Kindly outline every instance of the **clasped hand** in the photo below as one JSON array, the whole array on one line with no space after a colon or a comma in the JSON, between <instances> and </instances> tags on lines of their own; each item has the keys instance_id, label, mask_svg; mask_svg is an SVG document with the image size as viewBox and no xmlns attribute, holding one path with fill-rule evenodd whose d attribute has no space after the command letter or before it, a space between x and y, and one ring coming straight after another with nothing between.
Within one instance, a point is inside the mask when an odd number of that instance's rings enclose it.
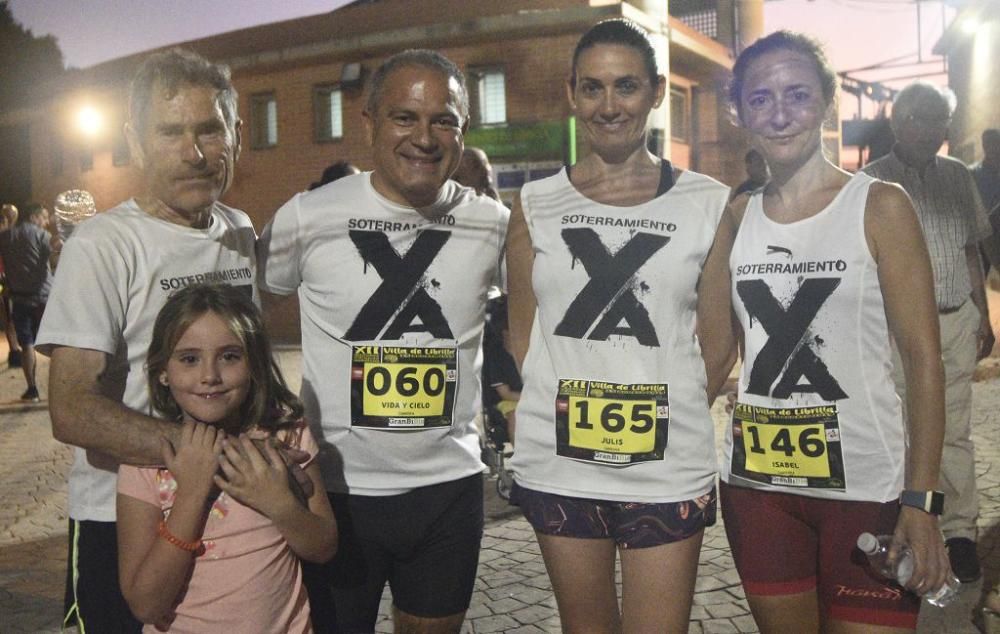
<instances>
[{"instance_id":1,"label":"clasped hand","mask_svg":"<svg viewBox=\"0 0 1000 634\"><path fill-rule=\"evenodd\" d=\"M271 518L297 503L293 493L289 487L288 470L285 461L271 439L261 443L263 450L258 450L258 446L244 433L237 437L229 437L225 439L219 461L222 473L215 475L214 482L223 491L242 503Z\"/></svg>"},{"instance_id":2,"label":"clasped hand","mask_svg":"<svg viewBox=\"0 0 1000 634\"><path fill-rule=\"evenodd\" d=\"M177 484L178 491L188 495L195 495L207 498L213 493L214 485L213 478L217 472L222 451L225 432L213 426L195 422L184 422L174 445L164 437L160 438L161 452L165 466L169 470Z\"/></svg>"}]
</instances>

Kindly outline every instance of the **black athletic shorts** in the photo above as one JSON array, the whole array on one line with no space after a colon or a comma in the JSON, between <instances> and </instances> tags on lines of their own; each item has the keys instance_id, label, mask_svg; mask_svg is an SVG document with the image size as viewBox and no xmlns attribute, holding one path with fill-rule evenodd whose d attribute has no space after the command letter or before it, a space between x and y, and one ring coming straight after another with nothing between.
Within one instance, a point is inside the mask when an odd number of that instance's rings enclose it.
<instances>
[{"instance_id":1,"label":"black athletic shorts","mask_svg":"<svg viewBox=\"0 0 1000 634\"><path fill-rule=\"evenodd\" d=\"M39 329L40 323L44 309L44 305L38 305L23 303L14 298L12 312L12 321L14 325L17 340L20 346L33 346Z\"/></svg>"},{"instance_id":2,"label":"black athletic shorts","mask_svg":"<svg viewBox=\"0 0 1000 634\"><path fill-rule=\"evenodd\" d=\"M76 625L79 632L121 634L142 632L142 623L132 615L120 589L118 573L118 554L116 528L116 522L80 521L69 519L69 548L63 625L67 627Z\"/></svg>"},{"instance_id":3,"label":"black athletic shorts","mask_svg":"<svg viewBox=\"0 0 1000 634\"><path fill-rule=\"evenodd\" d=\"M403 494L390 496L366 496L343 494L329 494L338 525L339 541L337 556L324 566L322 575L332 594L335 617L319 606L316 567L306 573L317 632L372 632L378 616L379 603L386 583L390 586L394 605L403 612L423 618L440 618L467 611L469 606L476 574L483 529L483 479L480 473L459 480L418 488ZM337 624L335 629L322 621L334 617Z\"/></svg>"}]
</instances>

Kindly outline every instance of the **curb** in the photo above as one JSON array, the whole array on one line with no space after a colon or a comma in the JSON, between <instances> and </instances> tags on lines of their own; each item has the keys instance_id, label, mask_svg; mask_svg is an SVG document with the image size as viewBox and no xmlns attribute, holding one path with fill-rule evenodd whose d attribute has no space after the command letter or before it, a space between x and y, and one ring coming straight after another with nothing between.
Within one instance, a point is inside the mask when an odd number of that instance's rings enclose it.
<instances>
[{"instance_id":1,"label":"curb","mask_svg":"<svg viewBox=\"0 0 1000 634\"><path fill-rule=\"evenodd\" d=\"M16 401L4 403L0 403L0 414L23 413L44 410L48 410L48 401L43 399L41 402L26 402Z\"/></svg>"}]
</instances>

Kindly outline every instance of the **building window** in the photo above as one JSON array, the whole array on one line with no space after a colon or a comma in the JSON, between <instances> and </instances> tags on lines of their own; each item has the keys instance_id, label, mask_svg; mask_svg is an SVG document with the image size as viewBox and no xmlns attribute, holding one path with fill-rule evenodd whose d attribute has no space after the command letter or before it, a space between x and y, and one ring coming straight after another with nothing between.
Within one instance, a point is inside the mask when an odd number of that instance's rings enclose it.
<instances>
[{"instance_id":1,"label":"building window","mask_svg":"<svg viewBox=\"0 0 1000 634\"><path fill-rule=\"evenodd\" d=\"M315 133L317 142L324 142L343 138L343 109L342 92L338 86L316 86L314 90Z\"/></svg>"},{"instance_id":2,"label":"building window","mask_svg":"<svg viewBox=\"0 0 1000 634\"><path fill-rule=\"evenodd\" d=\"M670 85L670 117L671 137L675 140L683 142L688 142L690 137L689 128L689 94L688 90L675 85Z\"/></svg>"},{"instance_id":3,"label":"building window","mask_svg":"<svg viewBox=\"0 0 1000 634\"><path fill-rule=\"evenodd\" d=\"M93 154L92 150L88 148L85 148L80 150L78 158L80 171L83 172L89 171L93 169Z\"/></svg>"},{"instance_id":4,"label":"building window","mask_svg":"<svg viewBox=\"0 0 1000 634\"><path fill-rule=\"evenodd\" d=\"M665 137L664 130L659 128L651 128L647 136L647 148L654 156L663 157L665 153Z\"/></svg>"},{"instance_id":5,"label":"building window","mask_svg":"<svg viewBox=\"0 0 1000 634\"><path fill-rule=\"evenodd\" d=\"M256 149L273 147L277 145L278 136L277 123L277 107L275 95L270 93L251 95L250 109L251 123L251 146Z\"/></svg>"},{"instance_id":6,"label":"building window","mask_svg":"<svg viewBox=\"0 0 1000 634\"><path fill-rule=\"evenodd\" d=\"M130 164L130 150L125 136L123 132L120 132L116 138L112 150L112 164L117 167L122 167Z\"/></svg>"},{"instance_id":7,"label":"building window","mask_svg":"<svg viewBox=\"0 0 1000 634\"><path fill-rule=\"evenodd\" d=\"M64 154L62 137L57 133L53 133L51 137L50 152L50 171L52 176L60 176L63 172Z\"/></svg>"},{"instance_id":8,"label":"building window","mask_svg":"<svg viewBox=\"0 0 1000 634\"><path fill-rule=\"evenodd\" d=\"M470 95L474 125L492 125L503 124L507 122L505 87L505 77L503 69L483 69L469 71L473 79L472 85L474 94Z\"/></svg>"}]
</instances>

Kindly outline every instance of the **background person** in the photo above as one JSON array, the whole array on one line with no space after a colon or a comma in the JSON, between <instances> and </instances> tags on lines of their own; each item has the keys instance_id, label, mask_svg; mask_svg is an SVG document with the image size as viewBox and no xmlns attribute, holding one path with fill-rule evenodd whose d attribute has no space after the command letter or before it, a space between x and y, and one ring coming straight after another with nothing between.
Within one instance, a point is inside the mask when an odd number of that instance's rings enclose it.
<instances>
[{"instance_id":1,"label":"background person","mask_svg":"<svg viewBox=\"0 0 1000 634\"><path fill-rule=\"evenodd\" d=\"M700 273L728 198L728 188L703 175L676 169L647 150L649 112L665 98L666 78L658 72L652 45L643 29L627 19L612 19L594 25L577 43L566 95L592 153L554 176L527 184L514 204L508 247L510 321L515 358L521 363L524 386L518 406L512 495L535 530L553 587L564 632L678 632L687 630L703 531L715 517L715 458L712 423L705 396L720 387L706 385L706 367L698 341L711 342L713 315L698 291ZM622 603L619 609L615 583L615 559L621 555Z\"/></svg>"},{"instance_id":2,"label":"background person","mask_svg":"<svg viewBox=\"0 0 1000 634\"><path fill-rule=\"evenodd\" d=\"M485 152L479 148L468 146L463 149L461 160L458 167L451 178L462 185L475 189L478 194L485 195L498 201L500 200L499 195L493 184L493 171L492 166Z\"/></svg>"},{"instance_id":3,"label":"background person","mask_svg":"<svg viewBox=\"0 0 1000 634\"><path fill-rule=\"evenodd\" d=\"M981 247L982 263L985 275L989 272L991 264L988 255L990 251L996 253L1000 248L1000 129L990 128L983 131L981 138L984 155L982 161L975 165L970 170L974 179L993 231L993 235L988 238Z\"/></svg>"},{"instance_id":4,"label":"background person","mask_svg":"<svg viewBox=\"0 0 1000 634\"><path fill-rule=\"evenodd\" d=\"M863 171L879 179L901 185L913 202L931 258L945 376L945 430L939 487L947 500L940 527L946 539L951 567L961 582L974 582L982 576L976 549L979 506L975 469L975 449L971 435L972 381L976 363L991 353L995 340L991 324L980 257L980 244L987 249L990 261L1000 262L996 241L985 240L992 231L970 172L959 160L937 154L946 137L956 99L951 91L923 82L915 82L902 89L893 103L891 121L896 140L891 153L865 167ZM894 360L896 387L908 410L910 404L899 358Z\"/></svg>"},{"instance_id":5,"label":"background person","mask_svg":"<svg viewBox=\"0 0 1000 634\"><path fill-rule=\"evenodd\" d=\"M10 303L7 290L6 278L3 268L3 259L0 257L0 299L0 318L3 322L4 330L8 345L8 367L13 368L21 367L21 353L13 323ZM4 204L0 210L0 231L4 231L13 227L16 223L18 215L18 208L12 204Z\"/></svg>"},{"instance_id":6,"label":"background person","mask_svg":"<svg viewBox=\"0 0 1000 634\"><path fill-rule=\"evenodd\" d=\"M516 407L521 395L523 384L515 361L512 355L511 342L508 318L508 295L501 294L489 302L487 309L487 320L483 342L483 364L482 373L483 405L486 411L484 424L493 424L502 421L507 441L513 442L516 423Z\"/></svg>"},{"instance_id":7,"label":"background person","mask_svg":"<svg viewBox=\"0 0 1000 634\"><path fill-rule=\"evenodd\" d=\"M75 619L81 632L137 632L142 626L131 614L119 588L115 518L115 489L118 464L153 465L162 463L161 437L177 443L181 429L175 422L152 418L143 365L157 314L172 292L198 281L228 282L249 295L253 294L255 232L246 214L217 202L231 184L241 141L236 95L227 67L215 65L192 53L177 49L151 55L138 69L130 88L126 137L143 182L142 194L80 224L65 243L37 343L38 352L51 355L49 390L53 434L56 439L76 447L69 482L70 551L67 579L67 622Z\"/></svg>"},{"instance_id":8,"label":"background person","mask_svg":"<svg viewBox=\"0 0 1000 634\"><path fill-rule=\"evenodd\" d=\"M729 271L731 288L706 290L724 308L729 297L738 319L743 355L737 400L726 441L720 490L726 531L754 619L763 633L855 632L859 634L914 629L920 605L918 595L890 589L867 566L855 544L859 533L893 534L892 557L905 545L913 549L915 565L907 588L918 594L938 589L945 581L949 566L935 516L941 512L940 494L936 492L942 439L943 387L931 269L920 227L904 192L862 173L852 176L829 162L823 150L823 127L836 99L836 76L818 43L802 35L782 30L759 40L741 53L734 66L731 96L739 120L772 171L767 186L733 200L719 234L719 247L706 266L705 279L715 282L717 267ZM909 389L906 424L891 379L890 333L898 344Z\"/></svg>"},{"instance_id":9,"label":"background person","mask_svg":"<svg viewBox=\"0 0 1000 634\"><path fill-rule=\"evenodd\" d=\"M503 206L449 180L460 159L469 119L468 94L463 74L450 60L431 50L408 50L390 57L371 77L363 118L372 148L373 171L347 177L313 191L297 195L279 209L262 234L259 251L261 289L276 294L298 293L302 316L303 392L307 419L322 439L321 466L341 532L338 556L309 582L315 626L321 631L373 632L386 582L392 591L394 625L397 631L458 632L472 597L483 527L483 468L475 419L480 407L478 354L481 346L487 290L496 278L509 214ZM320 610L333 603L336 617Z\"/></svg>"},{"instance_id":10,"label":"background person","mask_svg":"<svg viewBox=\"0 0 1000 634\"><path fill-rule=\"evenodd\" d=\"M991 218L1000 213L1000 129L990 128L983 131L981 138L983 150L983 160L972 167L971 171L987 213Z\"/></svg>"},{"instance_id":11,"label":"background person","mask_svg":"<svg viewBox=\"0 0 1000 634\"><path fill-rule=\"evenodd\" d=\"M11 304L10 315L21 352L21 364L27 387L26 391L20 397L22 401L39 401L40 397L36 380L36 359L34 346L39 326L51 286L52 276L50 264L52 235L46 230L49 217L48 211L41 205L34 203L27 206L14 227L0 233L0 258L4 262L5 292Z\"/></svg>"},{"instance_id":12,"label":"background person","mask_svg":"<svg viewBox=\"0 0 1000 634\"><path fill-rule=\"evenodd\" d=\"M18 209L14 204L4 203L0 209L0 231L2 231L13 227L16 223L19 215Z\"/></svg>"},{"instance_id":13,"label":"background person","mask_svg":"<svg viewBox=\"0 0 1000 634\"><path fill-rule=\"evenodd\" d=\"M324 169L321 175L321 180L311 183L308 189L310 191L346 176L360 173L359 169L348 161L336 161Z\"/></svg>"},{"instance_id":14,"label":"background person","mask_svg":"<svg viewBox=\"0 0 1000 634\"><path fill-rule=\"evenodd\" d=\"M745 167L748 178L733 191L732 197L735 198L741 194L753 191L765 185L769 177L769 173L766 161L756 149L750 149L745 156Z\"/></svg>"}]
</instances>

